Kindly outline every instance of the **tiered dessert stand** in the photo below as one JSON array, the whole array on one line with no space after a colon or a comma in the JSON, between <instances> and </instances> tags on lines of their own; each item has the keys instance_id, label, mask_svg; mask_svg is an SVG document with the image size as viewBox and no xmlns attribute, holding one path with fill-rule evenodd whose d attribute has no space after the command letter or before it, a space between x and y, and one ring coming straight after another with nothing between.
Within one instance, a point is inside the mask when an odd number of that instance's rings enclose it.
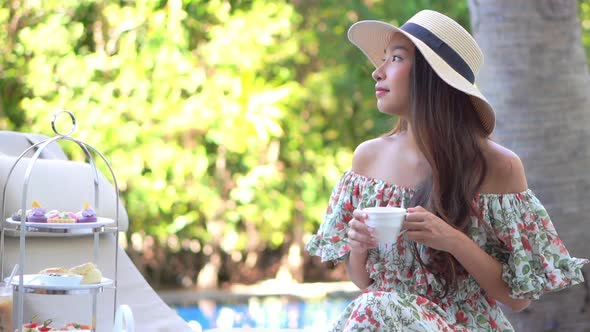
<instances>
[{"instance_id":1,"label":"tiered dessert stand","mask_svg":"<svg viewBox=\"0 0 590 332\"><path fill-rule=\"evenodd\" d=\"M4 246L5 234L19 236L19 253L18 260L19 270L13 281L13 296L17 301L15 307L16 319L13 319L19 332L21 332L24 321L24 294L73 295L88 294L92 295L92 331L96 331L97 313L97 295L106 288L114 290L113 311L113 322L115 316L117 292L117 278L118 248L115 248L115 274L112 279L103 278L99 284L84 284L73 286L62 286L42 284L34 281L30 276L24 274L26 261L25 243L28 233L41 233L57 235L83 235L92 234L94 238L94 248L93 262L97 264L99 256L99 237L100 233L115 232L115 247L118 243L119 215L119 191L115 175L107 159L95 148L71 136L77 127L75 115L71 112L62 110L55 113L51 124L56 136L52 137L33 145L27 149L16 159L7 176L3 191L2 208L0 216L7 219L2 224L0 238L0 272L2 280L5 280L4 269ZM93 188L93 198L95 211L100 217L99 198L99 178L92 152L100 157L109 169L116 193L115 212L115 219L97 217L97 222L64 224L35 223L27 222L26 209L32 202L28 200L28 194L30 179L36 162L43 151L51 143L64 140L74 142L82 149L91 168ZM6 211L6 192L10 178L18 163L24 161L28 161L23 183L20 221L11 220L10 211ZM72 129L67 133L62 135L56 127L56 120L60 114L69 115L72 122ZM31 158L23 158L30 150L35 150Z\"/></svg>"}]
</instances>

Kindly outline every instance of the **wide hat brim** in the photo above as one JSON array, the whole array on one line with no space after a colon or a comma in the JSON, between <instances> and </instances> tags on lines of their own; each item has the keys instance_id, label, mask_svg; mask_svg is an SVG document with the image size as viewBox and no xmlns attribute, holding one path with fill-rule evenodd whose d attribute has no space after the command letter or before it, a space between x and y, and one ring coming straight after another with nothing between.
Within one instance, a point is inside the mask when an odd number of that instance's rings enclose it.
<instances>
[{"instance_id":1,"label":"wide hat brim","mask_svg":"<svg viewBox=\"0 0 590 332\"><path fill-rule=\"evenodd\" d=\"M432 49L422 41L411 34L392 25L381 21L368 20L366 21L360 21L352 25L348 32L348 39L363 52L369 59L376 68L381 64L384 52L388 45L392 37L396 33L401 33L413 42L415 46L422 54L427 61L440 78L451 86L471 96L472 102L478 114L484 129L489 136L492 133L495 127L496 120L495 113L491 105L475 85L470 82L456 71Z\"/></svg>"}]
</instances>

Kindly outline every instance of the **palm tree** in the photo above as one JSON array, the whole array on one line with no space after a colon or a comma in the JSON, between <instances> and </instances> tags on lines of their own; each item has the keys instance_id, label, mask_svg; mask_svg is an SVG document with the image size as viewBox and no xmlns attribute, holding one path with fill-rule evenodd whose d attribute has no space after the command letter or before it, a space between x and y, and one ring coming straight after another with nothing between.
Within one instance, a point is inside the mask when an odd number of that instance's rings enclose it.
<instances>
[{"instance_id":1,"label":"palm tree","mask_svg":"<svg viewBox=\"0 0 590 332\"><path fill-rule=\"evenodd\" d=\"M472 30L485 55L485 64L477 83L497 112L497 128L493 138L517 153L522 159L526 169L530 187L545 205L561 237L574 257L590 257L588 241L590 237L590 110L588 69L581 40L581 30L578 15L578 2L573 0L469 0ZM581 331L589 326L590 286L586 277L586 285L576 286L561 292L546 295L521 314L509 314L517 331ZM589 277L587 265L584 274Z\"/></svg>"}]
</instances>

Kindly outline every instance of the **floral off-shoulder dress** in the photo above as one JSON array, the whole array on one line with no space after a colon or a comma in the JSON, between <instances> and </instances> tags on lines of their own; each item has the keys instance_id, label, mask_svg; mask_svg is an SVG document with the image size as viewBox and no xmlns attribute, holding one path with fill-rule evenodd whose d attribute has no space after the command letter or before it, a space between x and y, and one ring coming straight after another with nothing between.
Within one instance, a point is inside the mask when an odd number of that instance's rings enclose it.
<instances>
[{"instance_id":1,"label":"floral off-shoulder dress","mask_svg":"<svg viewBox=\"0 0 590 332\"><path fill-rule=\"evenodd\" d=\"M413 255L411 241L400 235L394 245L382 245L369 251L366 268L374 282L346 308L334 325L331 331L515 331L495 301L467 274L459 277L458 289L453 295L442 298L442 286L431 273L422 269ZM470 238L489 254L503 264L502 278L511 288L511 297L522 299L537 299L545 292L555 291L583 282L581 268L588 260L571 257L558 235L545 209L530 189L520 193L500 194L480 194L472 200L478 214L470 216L471 225L468 231ZM348 225L354 209L377 206L408 206L414 190L367 177L348 170L334 188L324 221L306 247L310 254L320 256L322 261L342 262L350 250L347 235ZM421 258L427 262L431 252L430 248L418 245Z\"/></svg>"}]
</instances>

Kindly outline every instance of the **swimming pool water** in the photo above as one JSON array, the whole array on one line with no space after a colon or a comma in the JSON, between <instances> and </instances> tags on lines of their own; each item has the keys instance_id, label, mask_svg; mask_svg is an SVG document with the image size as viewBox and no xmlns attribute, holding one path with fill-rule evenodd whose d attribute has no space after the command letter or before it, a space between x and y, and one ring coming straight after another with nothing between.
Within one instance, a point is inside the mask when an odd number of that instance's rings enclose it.
<instances>
[{"instance_id":1,"label":"swimming pool water","mask_svg":"<svg viewBox=\"0 0 590 332\"><path fill-rule=\"evenodd\" d=\"M203 330L214 328L249 327L272 328L326 328L332 320L336 319L345 307L351 302L351 298L339 297L332 297L314 300L304 300L281 296L269 296L265 297L253 297L242 302L220 303L209 300L202 300L192 305L172 306L183 319L188 322L197 322Z\"/></svg>"}]
</instances>

